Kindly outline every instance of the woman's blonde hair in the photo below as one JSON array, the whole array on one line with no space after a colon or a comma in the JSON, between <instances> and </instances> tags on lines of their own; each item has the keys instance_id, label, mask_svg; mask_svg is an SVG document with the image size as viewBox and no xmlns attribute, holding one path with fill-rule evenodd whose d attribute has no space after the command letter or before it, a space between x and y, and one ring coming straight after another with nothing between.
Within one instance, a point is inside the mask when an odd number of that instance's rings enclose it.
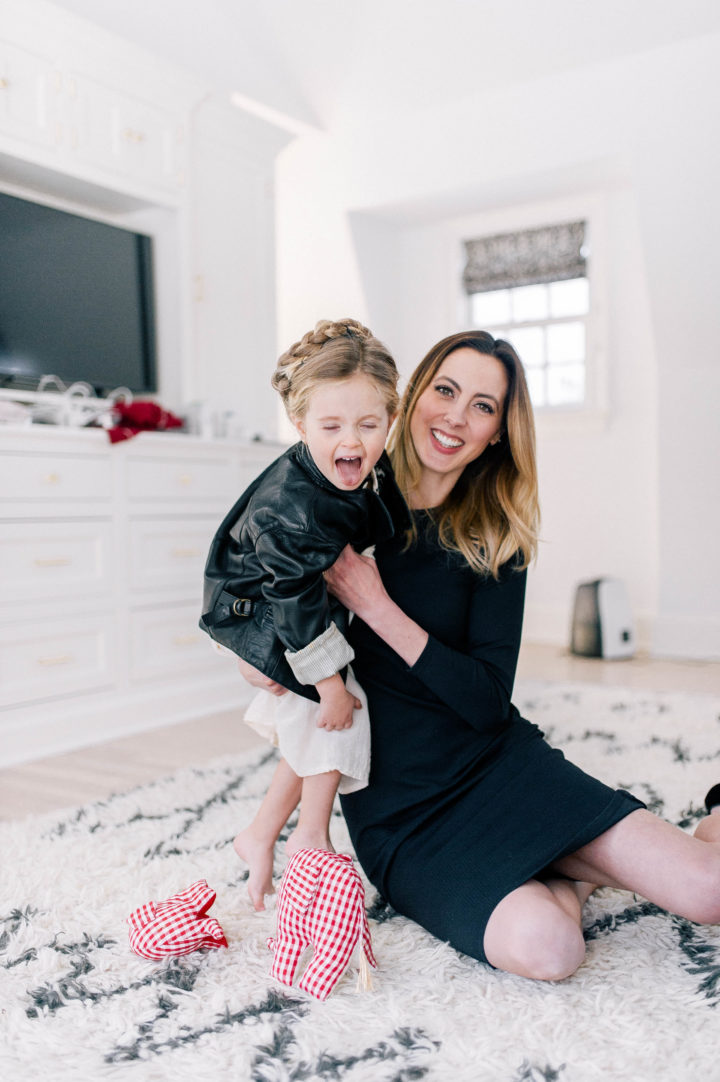
<instances>
[{"instance_id":1,"label":"woman's blonde hair","mask_svg":"<svg viewBox=\"0 0 720 1082\"><path fill-rule=\"evenodd\" d=\"M498 577L500 567L514 557L518 568L526 568L536 555L539 523L539 510L533 413L523 367L511 344L480 331L458 332L442 340L432 348L411 376L402 401L400 416L390 438L389 450L398 484L407 497L418 484L422 468L410 434L410 423L419 398L428 387L447 356L455 350L469 348L497 359L504 366L508 380L508 389L504 405L500 440L467 465L448 497L432 514L438 525L440 542L447 549L459 551L476 571Z\"/></svg>"},{"instance_id":2,"label":"woman's blonde hair","mask_svg":"<svg viewBox=\"0 0 720 1082\"><path fill-rule=\"evenodd\" d=\"M375 383L383 398L390 418L397 412L399 401L397 387L398 373L394 360L385 346L363 325L353 319L343 319L338 321L322 320L279 358L271 380L273 386L280 394L290 420L304 418L312 391L321 383L348 379L356 373L363 373Z\"/></svg>"}]
</instances>

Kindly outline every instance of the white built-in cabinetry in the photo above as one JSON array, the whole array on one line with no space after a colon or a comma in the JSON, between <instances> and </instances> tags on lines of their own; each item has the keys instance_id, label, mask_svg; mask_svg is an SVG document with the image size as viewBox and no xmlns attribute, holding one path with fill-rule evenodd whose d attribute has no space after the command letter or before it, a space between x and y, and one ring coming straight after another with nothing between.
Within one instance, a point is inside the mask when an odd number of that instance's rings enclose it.
<instances>
[{"instance_id":1,"label":"white built-in cabinetry","mask_svg":"<svg viewBox=\"0 0 720 1082\"><path fill-rule=\"evenodd\" d=\"M154 240L159 366L159 402L178 413L197 400L238 415L248 431L272 438L278 409L268 378L276 356L273 180L275 156L290 136L234 108L199 79L44 0L0 0L0 190L151 234ZM203 560L211 533L232 501L278 449L266 444L233 445L172 434L151 434L111 447L104 431L0 426L0 762L17 761L240 703L243 692L234 669L210 650L197 628Z\"/></svg>"},{"instance_id":2,"label":"white built-in cabinetry","mask_svg":"<svg viewBox=\"0 0 720 1082\"><path fill-rule=\"evenodd\" d=\"M201 611L202 575L209 542L223 515L252 478L282 450L279 446L212 442L175 434L144 434L114 446L102 430L85 430L72 433L41 426L0 432L0 764L16 761L221 709L241 707L249 692L231 661L217 654L197 624Z\"/></svg>"}]
</instances>

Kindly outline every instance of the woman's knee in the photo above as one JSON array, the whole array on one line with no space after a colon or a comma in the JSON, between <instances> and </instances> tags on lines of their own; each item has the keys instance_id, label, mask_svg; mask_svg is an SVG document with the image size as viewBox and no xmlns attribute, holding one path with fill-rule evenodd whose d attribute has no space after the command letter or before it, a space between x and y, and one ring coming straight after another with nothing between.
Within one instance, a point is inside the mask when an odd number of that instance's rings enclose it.
<instances>
[{"instance_id":1,"label":"woman's knee","mask_svg":"<svg viewBox=\"0 0 720 1082\"><path fill-rule=\"evenodd\" d=\"M559 981L571 976L585 959L585 944L580 926L563 912L558 910L543 914L543 919L524 921L494 934L489 925L485 941L485 953L491 964L497 968L536 980L549 981Z\"/></svg>"}]
</instances>

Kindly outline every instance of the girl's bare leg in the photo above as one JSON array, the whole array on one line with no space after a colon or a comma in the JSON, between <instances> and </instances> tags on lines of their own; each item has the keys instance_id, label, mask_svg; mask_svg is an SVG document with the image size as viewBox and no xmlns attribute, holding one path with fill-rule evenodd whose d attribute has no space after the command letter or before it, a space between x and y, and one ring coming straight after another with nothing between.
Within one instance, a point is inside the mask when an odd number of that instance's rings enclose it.
<instances>
[{"instance_id":1,"label":"girl's bare leg","mask_svg":"<svg viewBox=\"0 0 720 1082\"><path fill-rule=\"evenodd\" d=\"M329 825L333 804L341 776L339 771L331 771L320 774L306 776L302 781L302 792L298 825L289 837L286 846L286 852L289 857L304 848L322 849L327 851L334 852L329 835Z\"/></svg>"},{"instance_id":2,"label":"girl's bare leg","mask_svg":"<svg viewBox=\"0 0 720 1082\"><path fill-rule=\"evenodd\" d=\"M273 892L272 878L274 846L283 827L297 805L301 795L302 781L289 766L285 760L281 759L276 769L267 792L251 824L236 836L233 843L236 854L248 864L249 870L247 885L250 898L254 908L258 911L264 910L264 896Z\"/></svg>"}]
</instances>

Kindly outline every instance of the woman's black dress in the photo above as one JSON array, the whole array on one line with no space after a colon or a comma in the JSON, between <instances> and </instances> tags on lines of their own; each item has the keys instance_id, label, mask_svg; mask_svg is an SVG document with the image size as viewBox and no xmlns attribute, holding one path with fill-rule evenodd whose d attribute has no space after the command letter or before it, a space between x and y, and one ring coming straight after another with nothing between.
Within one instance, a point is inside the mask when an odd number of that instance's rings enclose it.
<instances>
[{"instance_id":1,"label":"woman's black dress","mask_svg":"<svg viewBox=\"0 0 720 1082\"><path fill-rule=\"evenodd\" d=\"M411 668L357 617L349 627L356 656L353 668L368 697L372 730L372 760L369 787L341 799L354 848L367 876L393 907L468 955L486 961L483 942L487 920L500 900L528 879L541 874L553 860L579 849L643 803L624 791L612 789L581 771L545 742L539 728L522 718L510 701L520 642L526 575L506 565L499 580L477 576L459 555L442 550L429 515L416 511L420 540L405 552L401 541L389 542L375 551L379 569L389 596L431 636L420 658Z\"/></svg>"}]
</instances>

